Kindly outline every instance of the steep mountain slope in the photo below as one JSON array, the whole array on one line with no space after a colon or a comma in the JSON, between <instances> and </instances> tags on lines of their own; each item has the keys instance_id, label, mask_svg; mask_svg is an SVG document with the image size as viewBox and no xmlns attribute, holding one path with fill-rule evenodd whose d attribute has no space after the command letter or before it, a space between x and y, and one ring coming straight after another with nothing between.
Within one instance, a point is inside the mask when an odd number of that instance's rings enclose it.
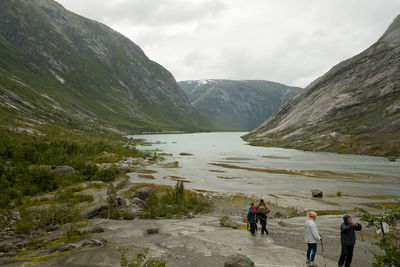
<instances>
[{"instance_id":1,"label":"steep mountain slope","mask_svg":"<svg viewBox=\"0 0 400 267\"><path fill-rule=\"evenodd\" d=\"M191 103L202 116L212 121L221 129L224 127L236 130L252 130L270 116L284 103L289 99L301 91L301 88L288 86L281 84L267 81L255 80L244 80L240 81L228 80L196 80L192 81L184 81L178 82L180 86L188 96Z\"/></svg>"},{"instance_id":2,"label":"steep mountain slope","mask_svg":"<svg viewBox=\"0 0 400 267\"><path fill-rule=\"evenodd\" d=\"M0 5L0 116L3 121L10 122L30 119L67 125L95 125L132 131L175 130L200 130L210 126L191 106L186 96L179 87L171 73L158 64L150 60L138 46L122 35L104 25L82 17L66 10L59 4L51 0L1 0Z\"/></svg>"},{"instance_id":3,"label":"steep mountain slope","mask_svg":"<svg viewBox=\"0 0 400 267\"><path fill-rule=\"evenodd\" d=\"M400 155L400 16L398 16L379 40L369 48L358 55L342 62L334 67L324 75L312 83L302 92L284 105L277 113L249 134L243 138L257 145L290 147L301 149L390 156L389 155Z\"/></svg>"}]
</instances>

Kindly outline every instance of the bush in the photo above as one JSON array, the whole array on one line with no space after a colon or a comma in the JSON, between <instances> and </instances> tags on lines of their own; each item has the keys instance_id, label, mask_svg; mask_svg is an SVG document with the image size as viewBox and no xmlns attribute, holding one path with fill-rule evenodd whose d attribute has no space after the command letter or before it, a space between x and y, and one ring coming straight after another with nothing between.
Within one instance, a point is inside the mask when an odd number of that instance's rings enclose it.
<instances>
[{"instance_id":1,"label":"bush","mask_svg":"<svg viewBox=\"0 0 400 267\"><path fill-rule=\"evenodd\" d=\"M109 134L103 134L93 131L81 131L58 126L41 125L36 128L44 135L33 135L11 131L0 126L0 208L5 208L9 207L11 201L17 200L18 201L24 196L31 196L43 192L49 192L61 187L71 185L78 182L91 180L112 181L120 173L115 167L107 170L99 170L93 161L96 157L105 153L116 155L115 158L132 157L147 157L151 154L142 152L134 148L130 145L126 145L128 141L134 143L134 141L115 135ZM40 165L55 166L69 165L78 171L75 175L68 176L56 175L52 174L45 168L39 168ZM9 162L14 166L11 168L2 166L5 161Z\"/></svg>"},{"instance_id":2,"label":"bush","mask_svg":"<svg viewBox=\"0 0 400 267\"><path fill-rule=\"evenodd\" d=\"M135 215L131 213L127 212L123 212L122 214L122 218L125 220L133 220L135 219Z\"/></svg>"},{"instance_id":3,"label":"bush","mask_svg":"<svg viewBox=\"0 0 400 267\"><path fill-rule=\"evenodd\" d=\"M341 197L342 196L342 192L340 191L338 191L336 195L339 197Z\"/></svg>"},{"instance_id":4,"label":"bush","mask_svg":"<svg viewBox=\"0 0 400 267\"><path fill-rule=\"evenodd\" d=\"M385 210L384 213L376 214L371 214L366 210L361 208L357 208L362 214L361 220L368 222L367 227L373 227L380 231L374 236L378 241L374 244L381 250L381 254L371 250L372 254L374 255L374 259L373 266L400 266L400 231L398 227L400 223L400 208L388 209L384 209L384 207L380 207ZM384 224L386 223L391 230L391 232L385 232Z\"/></svg>"},{"instance_id":5,"label":"bush","mask_svg":"<svg viewBox=\"0 0 400 267\"><path fill-rule=\"evenodd\" d=\"M193 192L187 192L184 190L184 186L183 182L177 182L175 189L167 191L167 193L161 196L153 193L149 195L146 201L146 206L144 210L144 217L148 218L152 218L161 217L172 218L178 216L185 216L188 212L197 213L204 212L208 211L210 207L209 203L199 199L197 197Z\"/></svg>"},{"instance_id":6,"label":"bush","mask_svg":"<svg viewBox=\"0 0 400 267\"><path fill-rule=\"evenodd\" d=\"M114 181L116 177L120 174L120 172L115 166L109 168L100 170L93 176L92 180L94 180L106 182Z\"/></svg>"}]
</instances>

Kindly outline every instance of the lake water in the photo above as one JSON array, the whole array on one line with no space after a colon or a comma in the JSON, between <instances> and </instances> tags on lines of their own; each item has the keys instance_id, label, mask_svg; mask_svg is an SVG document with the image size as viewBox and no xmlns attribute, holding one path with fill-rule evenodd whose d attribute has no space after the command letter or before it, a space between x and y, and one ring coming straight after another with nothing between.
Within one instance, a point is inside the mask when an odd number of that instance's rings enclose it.
<instances>
[{"instance_id":1,"label":"lake water","mask_svg":"<svg viewBox=\"0 0 400 267\"><path fill-rule=\"evenodd\" d=\"M139 178L136 172L129 174L133 182L146 182L162 184L176 184L170 176L179 176L191 182L184 185L192 189L198 189L221 192L234 192L259 195L272 194L291 194L299 196L309 196L311 189L317 188L323 190L325 194L336 194L337 190L345 194L358 195L400 195L400 162L389 162L386 158L366 156L313 152L306 152L290 149L259 147L250 146L240 138L245 132L224 132L222 133L164 134L156 135L136 135L131 137L144 139L155 144L137 148L145 150L152 150L156 149L173 155L165 157L166 160L148 168L158 172L153 174L154 180ZM307 170L330 171L333 175L326 177L312 177L305 175L281 174L273 172L277 170L284 171L302 171ZM251 171L244 169L227 168L223 166L209 165L214 163L232 165L242 168L255 168L268 170L267 172ZM163 163L179 161L179 168L162 168ZM180 156L182 152L194 154L192 156Z\"/></svg>"}]
</instances>

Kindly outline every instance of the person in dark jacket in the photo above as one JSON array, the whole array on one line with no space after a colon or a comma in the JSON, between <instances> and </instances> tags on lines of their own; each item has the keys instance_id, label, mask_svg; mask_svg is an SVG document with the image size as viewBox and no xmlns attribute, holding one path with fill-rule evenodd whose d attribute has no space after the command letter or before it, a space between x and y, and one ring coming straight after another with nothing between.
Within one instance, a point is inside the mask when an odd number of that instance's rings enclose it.
<instances>
[{"instance_id":1,"label":"person in dark jacket","mask_svg":"<svg viewBox=\"0 0 400 267\"><path fill-rule=\"evenodd\" d=\"M256 223L258 219L258 215L256 206L252 206L251 209L250 214L249 212L247 218L250 223L250 229L251 233L254 237L256 229Z\"/></svg>"},{"instance_id":2,"label":"person in dark jacket","mask_svg":"<svg viewBox=\"0 0 400 267\"><path fill-rule=\"evenodd\" d=\"M260 221L261 227L262 227L261 232L262 236L264 233L265 232L267 236L269 233L266 227L267 221L267 216L270 211L266 205L265 204L263 199L261 199L260 203L257 209Z\"/></svg>"},{"instance_id":3,"label":"person in dark jacket","mask_svg":"<svg viewBox=\"0 0 400 267\"><path fill-rule=\"evenodd\" d=\"M358 222L352 221L352 217L350 215L346 215L343 217L344 223L341 224L341 244L342 246L341 253L338 264L341 267L344 265L346 267L350 267L352 260L355 243L356 240L355 231L361 231L362 227L362 225Z\"/></svg>"},{"instance_id":4,"label":"person in dark jacket","mask_svg":"<svg viewBox=\"0 0 400 267\"><path fill-rule=\"evenodd\" d=\"M247 220L249 218L249 214L251 213L253 205L254 206L255 206L254 203L255 202L250 203L250 206L246 215ZM258 217L257 220L254 225L255 226L255 230L257 233L258 229L257 225L258 219ZM247 230L249 230L248 228L250 221L249 223L249 219L248 221Z\"/></svg>"}]
</instances>

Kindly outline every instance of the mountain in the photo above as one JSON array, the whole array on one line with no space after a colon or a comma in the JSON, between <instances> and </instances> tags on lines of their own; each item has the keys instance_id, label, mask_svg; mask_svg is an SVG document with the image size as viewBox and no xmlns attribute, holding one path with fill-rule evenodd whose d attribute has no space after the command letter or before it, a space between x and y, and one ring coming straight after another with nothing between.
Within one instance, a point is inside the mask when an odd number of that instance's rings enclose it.
<instances>
[{"instance_id":1,"label":"mountain","mask_svg":"<svg viewBox=\"0 0 400 267\"><path fill-rule=\"evenodd\" d=\"M180 86L188 96L191 103L198 112L204 117L213 122L220 129L247 130L252 130L275 112L282 104L301 91L301 88L288 86L273 82L258 80L242 80L238 81L232 80L194 80L190 81L184 81L178 82Z\"/></svg>"},{"instance_id":2,"label":"mountain","mask_svg":"<svg viewBox=\"0 0 400 267\"><path fill-rule=\"evenodd\" d=\"M140 47L119 33L104 25L72 13L56 2L51 0L1 0L0 6L0 117L3 122L10 123L24 121L53 123L83 127L99 126L104 128L119 129L132 132L167 130L197 131L209 127L208 123L195 111L169 71L147 57Z\"/></svg>"},{"instance_id":3,"label":"mountain","mask_svg":"<svg viewBox=\"0 0 400 267\"><path fill-rule=\"evenodd\" d=\"M310 84L298 95L286 103L268 120L243 138L255 145L288 147L299 149L345 153L354 153L385 156L400 156L400 17L398 16L379 40L363 52L334 66L330 71Z\"/></svg>"}]
</instances>

